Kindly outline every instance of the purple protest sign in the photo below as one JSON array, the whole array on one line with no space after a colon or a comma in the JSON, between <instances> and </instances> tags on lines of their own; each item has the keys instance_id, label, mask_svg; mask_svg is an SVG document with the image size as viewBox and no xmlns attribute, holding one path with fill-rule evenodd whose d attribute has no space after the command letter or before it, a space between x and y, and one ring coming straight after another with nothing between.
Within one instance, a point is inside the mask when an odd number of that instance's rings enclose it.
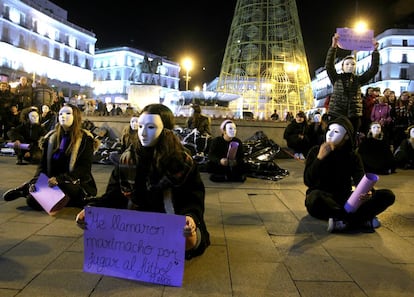
<instances>
[{"instance_id":1,"label":"purple protest sign","mask_svg":"<svg viewBox=\"0 0 414 297\"><path fill-rule=\"evenodd\" d=\"M372 41L374 37L374 30L358 31L351 28L337 28L335 32L339 34L338 45L339 47L346 50L350 50L369 51L375 49Z\"/></svg>"},{"instance_id":2,"label":"purple protest sign","mask_svg":"<svg viewBox=\"0 0 414 297\"><path fill-rule=\"evenodd\" d=\"M181 216L169 214L114 209L95 207L85 207L85 215L86 229L84 233L84 271L86 272L118 277L171 286L181 286L183 280L185 256L185 239L183 233L183 229L185 225L185 216Z\"/></svg>"}]
</instances>

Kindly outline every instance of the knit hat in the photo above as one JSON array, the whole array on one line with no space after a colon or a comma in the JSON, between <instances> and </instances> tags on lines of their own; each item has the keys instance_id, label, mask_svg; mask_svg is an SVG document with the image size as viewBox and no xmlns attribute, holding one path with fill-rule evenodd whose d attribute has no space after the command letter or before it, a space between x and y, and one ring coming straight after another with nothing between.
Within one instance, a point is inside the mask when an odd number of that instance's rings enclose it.
<instances>
[{"instance_id":1,"label":"knit hat","mask_svg":"<svg viewBox=\"0 0 414 297\"><path fill-rule=\"evenodd\" d=\"M225 120L221 123L220 128L223 133L225 130L225 126L230 123L234 123L233 124L235 123L231 120L227 120L229 119Z\"/></svg>"},{"instance_id":2,"label":"knit hat","mask_svg":"<svg viewBox=\"0 0 414 297\"><path fill-rule=\"evenodd\" d=\"M355 144L354 133L353 125L347 117L342 116L332 120L328 123L328 126L335 123L345 128L347 134L348 134L350 142L351 142L353 148Z\"/></svg>"}]
</instances>

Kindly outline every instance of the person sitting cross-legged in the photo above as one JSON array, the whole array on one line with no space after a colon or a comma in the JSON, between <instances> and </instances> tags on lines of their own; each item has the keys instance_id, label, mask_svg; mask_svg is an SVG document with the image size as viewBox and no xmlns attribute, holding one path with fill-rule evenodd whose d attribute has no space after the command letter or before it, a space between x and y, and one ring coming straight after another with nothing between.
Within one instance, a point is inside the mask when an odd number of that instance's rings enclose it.
<instances>
[{"instance_id":1,"label":"person sitting cross-legged","mask_svg":"<svg viewBox=\"0 0 414 297\"><path fill-rule=\"evenodd\" d=\"M328 232L340 232L358 230L367 230L371 232L380 225L377 215L381 213L394 203L395 199L394 193L388 189L372 189L365 193L362 193L360 197L364 202L360 207L353 212L346 212L345 205L352 192L352 186L357 185L365 175L364 168L360 156L354 149L354 133L352 124L347 118L342 116L330 121L328 127L326 134L326 141L319 146L315 146L310 150L305 163L304 175L304 183L308 188L306 192L305 205L309 214L314 217L323 220L328 220Z\"/></svg>"},{"instance_id":2,"label":"person sitting cross-legged","mask_svg":"<svg viewBox=\"0 0 414 297\"><path fill-rule=\"evenodd\" d=\"M222 122L220 128L223 134L212 139L208 155L208 160L206 166L207 172L210 172L210 180L216 182L244 182L246 179L246 169L247 167L244 161L244 155L242 141L236 137L237 130L236 125L232 120L226 120Z\"/></svg>"}]
</instances>

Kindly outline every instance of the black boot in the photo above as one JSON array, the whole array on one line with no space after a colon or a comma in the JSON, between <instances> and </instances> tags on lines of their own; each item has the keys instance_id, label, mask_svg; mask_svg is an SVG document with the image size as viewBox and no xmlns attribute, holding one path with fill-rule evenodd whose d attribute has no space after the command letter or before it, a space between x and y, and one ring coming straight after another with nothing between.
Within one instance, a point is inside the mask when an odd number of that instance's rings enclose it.
<instances>
[{"instance_id":1,"label":"black boot","mask_svg":"<svg viewBox=\"0 0 414 297\"><path fill-rule=\"evenodd\" d=\"M22 197L26 197L29 193L29 188L30 184L28 183L26 183L17 188L11 189L10 189L3 194L3 199L6 201L12 201L18 198Z\"/></svg>"}]
</instances>

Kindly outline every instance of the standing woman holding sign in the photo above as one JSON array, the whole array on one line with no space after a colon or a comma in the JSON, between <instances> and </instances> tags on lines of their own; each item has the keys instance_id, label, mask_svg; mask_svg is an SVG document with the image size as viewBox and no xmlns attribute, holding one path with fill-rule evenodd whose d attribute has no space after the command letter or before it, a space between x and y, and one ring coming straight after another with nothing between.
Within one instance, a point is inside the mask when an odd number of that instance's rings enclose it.
<instances>
[{"instance_id":1,"label":"standing woman holding sign","mask_svg":"<svg viewBox=\"0 0 414 297\"><path fill-rule=\"evenodd\" d=\"M90 132L81 128L82 124L81 112L78 107L70 104L66 104L60 109L58 117L59 122L56 126L54 130L50 131L41 141L41 146L43 150L41 161L37 169L35 176L28 182L17 188L9 190L3 194L4 200L9 201L14 200L20 197L26 197L27 204L31 207L37 210L42 210L41 206L30 193L36 191L35 185L41 173L45 174L48 178L48 185L51 187L58 186L64 193L68 202L67 206L83 207L87 198L97 194L97 189L96 184L91 172L93 156L94 151L98 148L99 144Z\"/></svg>"},{"instance_id":2,"label":"standing woman holding sign","mask_svg":"<svg viewBox=\"0 0 414 297\"><path fill-rule=\"evenodd\" d=\"M205 200L205 188L196 164L186 149L172 130L174 126L174 116L169 108L161 104L150 104L145 107L138 119L138 135L139 141L136 147L131 146L124 151L120 157L119 162L112 172L106 191L102 197L90 202L89 206L105 207L162 213L171 213L186 216L186 223L183 227L183 234L186 240L186 259L201 255L210 244L209 234L204 220ZM77 216L76 220L81 228L85 225L85 213L83 209Z\"/></svg>"},{"instance_id":3,"label":"standing woman holding sign","mask_svg":"<svg viewBox=\"0 0 414 297\"><path fill-rule=\"evenodd\" d=\"M332 43L327 54L325 64L328 76L333 86L333 92L330 98L328 116L328 120L332 120L340 116L345 116L350 120L353 126L355 135L360 130L361 120L363 109L363 105L360 87L368 83L376 74L379 68L379 61L378 42L373 38L374 51L372 53L372 59L370 67L365 72L360 75L355 75L356 67L356 58L352 55L346 56L342 62L342 73L337 73L335 66L335 62L337 53L339 34L336 32L332 38Z\"/></svg>"}]
</instances>

